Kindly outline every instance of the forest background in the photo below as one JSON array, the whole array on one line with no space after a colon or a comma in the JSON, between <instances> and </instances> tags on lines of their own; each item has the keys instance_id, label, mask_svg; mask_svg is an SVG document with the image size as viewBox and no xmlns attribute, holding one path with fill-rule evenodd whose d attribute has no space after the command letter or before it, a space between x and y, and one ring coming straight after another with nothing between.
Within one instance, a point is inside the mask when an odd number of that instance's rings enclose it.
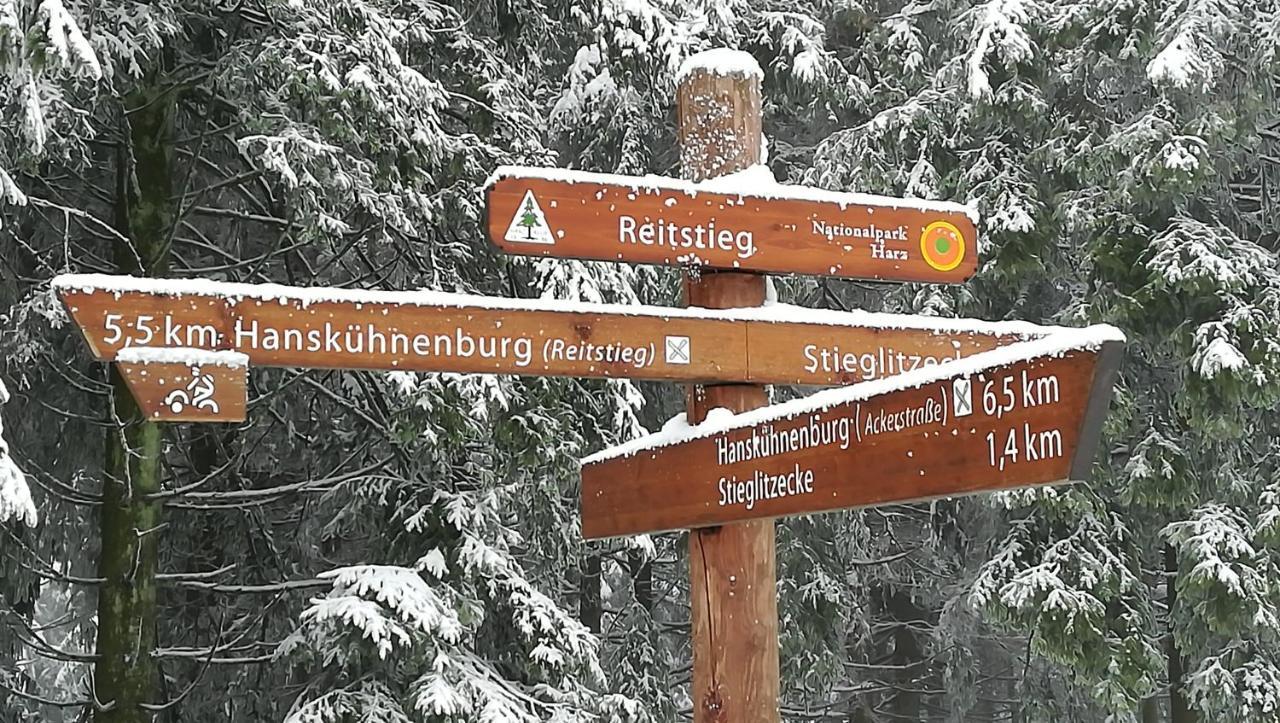
<instances>
[{"instance_id":1,"label":"forest background","mask_svg":"<svg viewBox=\"0 0 1280 723\"><path fill-rule=\"evenodd\" d=\"M981 272L965 286L888 285L807 278L778 279L779 298L806 306L1120 326L1131 338L1093 484L780 520L779 571L784 718L793 721L1280 721L1280 100L1280 8L1274 0L709 1L415 0L0 0L0 376L4 442L0 443L0 721L670 721L689 716L687 561L681 534L584 544L577 529L577 458L660 425L680 407L675 387L622 381L254 370L247 425L148 426L85 347L48 287L58 272L101 272L362 288L427 289L591 301L677 304L677 272L608 264L502 258L482 239L480 185L498 164L548 165L629 174L679 175L673 115L674 75L684 58L704 48L743 48L763 65L768 164L778 179L836 189L972 202L982 213Z\"/></svg>"}]
</instances>

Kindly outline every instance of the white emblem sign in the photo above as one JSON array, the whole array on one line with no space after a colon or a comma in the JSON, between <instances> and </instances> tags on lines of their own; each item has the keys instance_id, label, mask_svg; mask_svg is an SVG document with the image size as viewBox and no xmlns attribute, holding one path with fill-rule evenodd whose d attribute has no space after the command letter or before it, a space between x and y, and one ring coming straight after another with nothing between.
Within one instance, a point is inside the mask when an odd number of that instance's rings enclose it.
<instances>
[{"instance_id":1,"label":"white emblem sign","mask_svg":"<svg viewBox=\"0 0 1280 723\"><path fill-rule=\"evenodd\" d=\"M679 364L686 365L690 363L690 338L686 336L665 336L665 361L669 364Z\"/></svg>"},{"instance_id":2,"label":"white emblem sign","mask_svg":"<svg viewBox=\"0 0 1280 723\"><path fill-rule=\"evenodd\" d=\"M536 198L531 190L527 190L514 215L503 238L508 242L519 243L554 245L555 238L548 224L544 213Z\"/></svg>"}]
</instances>

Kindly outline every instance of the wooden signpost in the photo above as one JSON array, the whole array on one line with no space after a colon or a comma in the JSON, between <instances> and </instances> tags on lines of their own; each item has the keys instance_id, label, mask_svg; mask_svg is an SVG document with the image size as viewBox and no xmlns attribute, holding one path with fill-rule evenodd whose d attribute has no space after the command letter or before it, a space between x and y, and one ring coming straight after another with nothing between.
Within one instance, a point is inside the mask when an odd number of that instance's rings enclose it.
<instances>
[{"instance_id":1,"label":"wooden signpost","mask_svg":"<svg viewBox=\"0 0 1280 723\"><path fill-rule=\"evenodd\" d=\"M693 530L688 533L690 624L692 667L690 693L695 723L738 721L745 723L774 723L778 717L780 692L775 529L773 520L756 520ZM742 173L762 161L760 70L751 57L736 53L737 61L722 67L692 59L683 67L677 89L677 126L683 175L695 181L726 174ZM685 304L690 306L727 308L764 305L767 295L767 279L756 272L724 271L709 273L696 269L686 272L683 287ZM721 383L688 388L686 396L686 418L697 423L713 408L744 411L769 404L765 386Z\"/></svg>"},{"instance_id":2,"label":"wooden signpost","mask_svg":"<svg viewBox=\"0 0 1280 723\"><path fill-rule=\"evenodd\" d=\"M60 276L53 284L97 359L115 364L146 415L154 421L239 421L245 419L247 366L267 366L649 379L688 383L687 430L671 429L583 461L583 532L590 538L689 528L694 723L777 723L779 712L774 517L1087 478L1124 337L1108 326L1080 330L878 314L833 312L765 304L766 271L894 281L959 283L977 270L976 219L966 206L780 186L761 175L760 69L748 55L716 50L691 59L679 76L678 113L683 171L690 180L621 177L546 169L500 168L486 187L488 236L502 250L516 254L671 265L695 269L683 281L687 308L587 305L420 292L377 292L83 275ZM768 409L765 384L850 385Z\"/></svg>"},{"instance_id":3,"label":"wooden signpost","mask_svg":"<svg viewBox=\"0 0 1280 723\"><path fill-rule=\"evenodd\" d=\"M499 168L487 186L486 224L490 240L505 252L512 254L846 277L876 280L959 283L971 277L977 267L976 228L969 208L953 203L920 201L755 182L749 180L696 183L658 177L637 178L546 169Z\"/></svg>"},{"instance_id":4,"label":"wooden signpost","mask_svg":"<svg viewBox=\"0 0 1280 723\"><path fill-rule=\"evenodd\" d=\"M1088 479L1124 338L1107 326L1025 342L910 376L908 385L892 378L825 392L755 412L712 419L699 426L657 434L582 461L582 530L588 539L719 525L731 522Z\"/></svg>"}]
</instances>

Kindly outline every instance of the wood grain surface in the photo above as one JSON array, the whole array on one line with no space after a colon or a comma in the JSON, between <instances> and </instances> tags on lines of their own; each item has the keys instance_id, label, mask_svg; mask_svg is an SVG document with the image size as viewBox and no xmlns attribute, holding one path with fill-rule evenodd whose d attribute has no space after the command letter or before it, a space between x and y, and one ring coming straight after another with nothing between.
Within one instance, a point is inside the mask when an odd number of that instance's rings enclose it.
<instances>
[{"instance_id":1,"label":"wood grain surface","mask_svg":"<svg viewBox=\"0 0 1280 723\"><path fill-rule=\"evenodd\" d=\"M688 542L690 569L690 639L693 661L690 690L694 723L778 723L780 690L775 528L771 519L690 531ZM761 95L758 77L752 74L724 74L696 70L684 77L677 90L677 123L684 176L695 180L740 170L761 161ZM767 300L767 279L756 272L685 272L682 289L685 305L706 308L734 308L762 306ZM718 384L687 386L687 418L700 421L710 409L717 407L745 411L765 406L769 400L765 387L756 384ZM757 343L771 343L749 336L748 351Z\"/></svg>"}]
</instances>

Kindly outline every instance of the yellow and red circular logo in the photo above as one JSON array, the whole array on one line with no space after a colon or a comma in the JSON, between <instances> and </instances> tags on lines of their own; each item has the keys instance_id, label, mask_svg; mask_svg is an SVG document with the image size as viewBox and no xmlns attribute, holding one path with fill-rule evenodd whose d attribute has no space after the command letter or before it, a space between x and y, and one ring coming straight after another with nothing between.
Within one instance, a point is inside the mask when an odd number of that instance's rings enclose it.
<instances>
[{"instance_id":1,"label":"yellow and red circular logo","mask_svg":"<svg viewBox=\"0 0 1280 723\"><path fill-rule=\"evenodd\" d=\"M965 240L963 235L955 225L945 221L936 221L926 226L921 237L921 250L924 260L935 270L946 272L957 268L965 257Z\"/></svg>"}]
</instances>

